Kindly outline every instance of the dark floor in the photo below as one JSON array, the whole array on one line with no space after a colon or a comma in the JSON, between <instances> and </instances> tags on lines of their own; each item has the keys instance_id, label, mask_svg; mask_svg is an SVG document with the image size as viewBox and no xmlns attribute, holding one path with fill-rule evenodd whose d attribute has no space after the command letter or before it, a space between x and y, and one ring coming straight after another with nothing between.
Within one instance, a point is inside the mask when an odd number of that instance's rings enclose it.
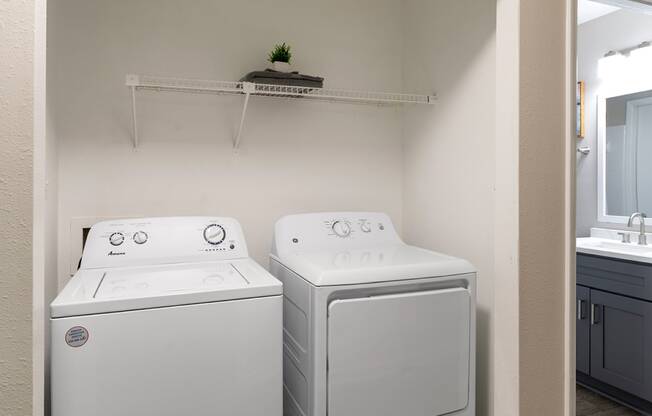
<instances>
[{"instance_id":1,"label":"dark floor","mask_svg":"<svg viewBox=\"0 0 652 416\"><path fill-rule=\"evenodd\" d=\"M585 388L578 385L576 391L576 399L577 409L576 416L637 416L641 414L634 411L595 393Z\"/></svg>"}]
</instances>

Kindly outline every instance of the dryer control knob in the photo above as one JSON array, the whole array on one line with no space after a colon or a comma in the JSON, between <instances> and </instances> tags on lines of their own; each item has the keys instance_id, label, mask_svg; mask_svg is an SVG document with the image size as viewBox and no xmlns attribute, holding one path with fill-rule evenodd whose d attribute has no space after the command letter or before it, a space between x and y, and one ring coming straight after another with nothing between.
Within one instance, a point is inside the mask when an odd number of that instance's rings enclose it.
<instances>
[{"instance_id":1,"label":"dryer control knob","mask_svg":"<svg viewBox=\"0 0 652 416\"><path fill-rule=\"evenodd\" d=\"M365 221L360 224L360 228L364 233L368 233L371 232L372 229L370 223L369 223Z\"/></svg>"},{"instance_id":2,"label":"dryer control knob","mask_svg":"<svg viewBox=\"0 0 652 416\"><path fill-rule=\"evenodd\" d=\"M142 231L138 231L133 235L133 239L136 244L143 244L147 242L148 238L148 236L146 232Z\"/></svg>"},{"instance_id":3,"label":"dryer control knob","mask_svg":"<svg viewBox=\"0 0 652 416\"><path fill-rule=\"evenodd\" d=\"M114 246L118 246L122 244L124 241L124 234L123 234L119 232L115 232L110 235L109 240L110 244Z\"/></svg>"},{"instance_id":4,"label":"dryer control knob","mask_svg":"<svg viewBox=\"0 0 652 416\"><path fill-rule=\"evenodd\" d=\"M332 225L333 232L339 237L343 238L348 237L351 233L351 227L349 223L344 221L335 221Z\"/></svg>"},{"instance_id":5,"label":"dryer control knob","mask_svg":"<svg viewBox=\"0 0 652 416\"><path fill-rule=\"evenodd\" d=\"M212 224L207 226L204 230L203 234L204 238L208 243L213 245L217 245L223 242L226 236L225 229L220 225L216 224Z\"/></svg>"}]
</instances>

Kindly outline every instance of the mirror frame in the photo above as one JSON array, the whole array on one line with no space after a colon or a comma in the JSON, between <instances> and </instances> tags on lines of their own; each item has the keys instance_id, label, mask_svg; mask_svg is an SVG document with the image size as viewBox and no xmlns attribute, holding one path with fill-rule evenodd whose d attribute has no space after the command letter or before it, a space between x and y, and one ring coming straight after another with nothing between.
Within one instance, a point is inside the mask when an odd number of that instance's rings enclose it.
<instances>
[{"instance_id":1,"label":"mirror frame","mask_svg":"<svg viewBox=\"0 0 652 416\"><path fill-rule=\"evenodd\" d=\"M627 224L629 217L625 216L608 215L606 211L606 182L605 178L606 160L606 112L607 100L610 98L652 90L652 81L643 85L604 89L603 93L597 95L597 189L597 219L599 223L604 223Z\"/></svg>"}]
</instances>

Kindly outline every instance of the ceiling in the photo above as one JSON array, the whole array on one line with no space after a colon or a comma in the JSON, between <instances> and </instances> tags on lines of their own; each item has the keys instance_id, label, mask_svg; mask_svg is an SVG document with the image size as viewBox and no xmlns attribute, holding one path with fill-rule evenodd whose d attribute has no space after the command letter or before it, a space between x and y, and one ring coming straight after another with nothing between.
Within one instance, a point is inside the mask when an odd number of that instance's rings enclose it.
<instances>
[{"instance_id":1,"label":"ceiling","mask_svg":"<svg viewBox=\"0 0 652 416\"><path fill-rule=\"evenodd\" d=\"M590 0L578 0L578 24L582 24L614 12L621 9L617 7Z\"/></svg>"}]
</instances>

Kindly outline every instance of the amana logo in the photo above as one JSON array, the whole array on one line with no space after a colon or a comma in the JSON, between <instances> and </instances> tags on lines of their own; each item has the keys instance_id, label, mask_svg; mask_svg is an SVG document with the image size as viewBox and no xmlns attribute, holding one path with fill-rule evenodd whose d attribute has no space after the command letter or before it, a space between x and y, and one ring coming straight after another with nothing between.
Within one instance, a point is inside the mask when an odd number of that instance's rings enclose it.
<instances>
[{"instance_id":1,"label":"amana logo","mask_svg":"<svg viewBox=\"0 0 652 416\"><path fill-rule=\"evenodd\" d=\"M117 256L124 255L127 253L123 252L118 252L110 251L108 254L108 256Z\"/></svg>"}]
</instances>

